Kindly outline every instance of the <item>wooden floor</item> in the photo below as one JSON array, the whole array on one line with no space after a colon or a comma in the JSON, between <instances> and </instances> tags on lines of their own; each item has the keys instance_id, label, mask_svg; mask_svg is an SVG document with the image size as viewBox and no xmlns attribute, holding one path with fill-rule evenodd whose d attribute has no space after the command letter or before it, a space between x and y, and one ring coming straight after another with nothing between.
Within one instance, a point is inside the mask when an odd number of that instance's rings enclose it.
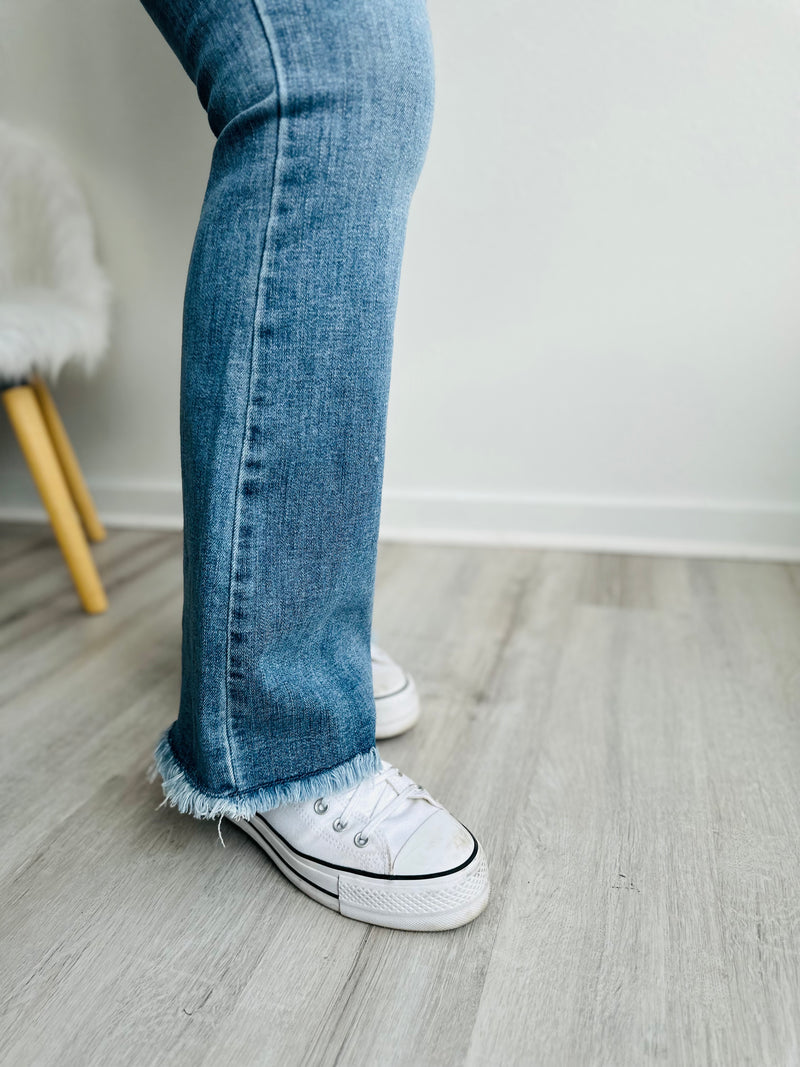
<instances>
[{"instance_id":1,"label":"wooden floor","mask_svg":"<svg viewBox=\"0 0 800 1067\"><path fill-rule=\"evenodd\" d=\"M3 829L0 839L0 1062L5 1065L443 1065L800 1065L800 566L515 549L381 545L375 626L380 643L415 673L424 703L423 719L406 737L381 743L381 754L418 779L480 835L489 856L494 892L487 911L469 927L437 935L389 931L342 918L299 894L240 831L223 823L224 850L215 825L159 808L160 789L144 778L153 742L175 715L179 684L181 570L180 535L117 530L96 553L112 604L105 617L82 616L47 527L0 526L0 740Z\"/></svg>"}]
</instances>

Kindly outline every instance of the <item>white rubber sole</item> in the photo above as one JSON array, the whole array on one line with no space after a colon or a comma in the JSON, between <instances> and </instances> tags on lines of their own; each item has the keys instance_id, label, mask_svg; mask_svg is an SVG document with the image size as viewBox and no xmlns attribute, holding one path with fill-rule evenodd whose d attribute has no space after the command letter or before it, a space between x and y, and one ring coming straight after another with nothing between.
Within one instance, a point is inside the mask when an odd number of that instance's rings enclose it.
<instances>
[{"instance_id":1,"label":"white rubber sole","mask_svg":"<svg viewBox=\"0 0 800 1067\"><path fill-rule=\"evenodd\" d=\"M377 876L318 860L296 850L271 827L264 816L256 815L252 820L230 819L254 840L293 884L317 902L348 917L376 925L404 930L425 931L452 929L468 923L483 911L488 901L490 889L487 864L482 848L475 839L473 853L465 863L449 872L434 876Z\"/></svg>"},{"instance_id":2,"label":"white rubber sole","mask_svg":"<svg viewBox=\"0 0 800 1067\"><path fill-rule=\"evenodd\" d=\"M407 674L405 686L395 692L375 699L376 711L376 728L375 735L377 740L393 737L406 731L417 722L420 712L419 698L414 680Z\"/></svg>"}]
</instances>

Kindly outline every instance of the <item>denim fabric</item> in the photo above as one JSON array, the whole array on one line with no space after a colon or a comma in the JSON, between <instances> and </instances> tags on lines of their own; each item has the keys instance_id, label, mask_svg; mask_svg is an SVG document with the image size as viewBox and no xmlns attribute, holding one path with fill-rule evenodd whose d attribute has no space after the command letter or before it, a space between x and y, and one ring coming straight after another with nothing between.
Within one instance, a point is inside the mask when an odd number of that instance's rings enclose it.
<instances>
[{"instance_id":1,"label":"denim fabric","mask_svg":"<svg viewBox=\"0 0 800 1067\"><path fill-rule=\"evenodd\" d=\"M369 651L394 320L408 210L427 149L433 106L433 56L425 0L141 0L194 84L216 139L203 207L190 259L184 307L180 418L184 513L184 592L181 696L178 718L158 743L154 773L160 773L166 800L197 816L242 815L351 785L379 768Z\"/></svg>"}]
</instances>

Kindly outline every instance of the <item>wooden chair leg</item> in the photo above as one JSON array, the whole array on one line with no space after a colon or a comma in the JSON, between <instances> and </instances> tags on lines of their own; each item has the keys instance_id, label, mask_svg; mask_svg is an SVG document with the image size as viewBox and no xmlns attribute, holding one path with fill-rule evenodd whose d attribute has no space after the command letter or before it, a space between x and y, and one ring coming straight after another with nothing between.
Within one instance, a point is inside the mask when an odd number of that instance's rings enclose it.
<instances>
[{"instance_id":1,"label":"wooden chair leg","mask_svg":"<svg viewBox=\"0 0 800 1067\"><path fill-rule=\"evenodd\" d=\"M4 406L52 524L55 535L71 574L83 607L91 615L107 610L107 599L78 515L34 389L27 384L3 389L2 394Z\"/></svg>"},{"instance_id":2,"label":"wooden chair leg","mask_svg":"<svg viewBox=\"0 0 800 1067\"><path fill-rule=\"evenodd\" d=\"M74 502L89 539L97 543L106 539L106 531L98 516L96 509L70 441L50 391L45 381L38 375L34 375L31 382L39 403L57 455Z\"/></svg>"}]
</instances>

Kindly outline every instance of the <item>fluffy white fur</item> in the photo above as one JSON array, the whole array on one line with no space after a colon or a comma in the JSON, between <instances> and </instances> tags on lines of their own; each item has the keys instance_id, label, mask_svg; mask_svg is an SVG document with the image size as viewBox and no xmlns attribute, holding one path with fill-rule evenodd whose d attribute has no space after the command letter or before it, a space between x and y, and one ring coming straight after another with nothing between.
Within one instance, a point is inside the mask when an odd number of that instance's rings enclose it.
<instances>
[{"instance_id":1,"label":"fluffy white fur","mask_svg":"<svg viewBox=\"0 0 800 1067\"><path fill-rule=\"evenodd\" d=\"M109 339L111 284L95 257L93 226L83 194L56 151L33 135L0 119L0 379L15 380L29 376L34 370L55 377L68 360L77 360L90 373L107 349Z\"/></svg>"}]
</instances>

